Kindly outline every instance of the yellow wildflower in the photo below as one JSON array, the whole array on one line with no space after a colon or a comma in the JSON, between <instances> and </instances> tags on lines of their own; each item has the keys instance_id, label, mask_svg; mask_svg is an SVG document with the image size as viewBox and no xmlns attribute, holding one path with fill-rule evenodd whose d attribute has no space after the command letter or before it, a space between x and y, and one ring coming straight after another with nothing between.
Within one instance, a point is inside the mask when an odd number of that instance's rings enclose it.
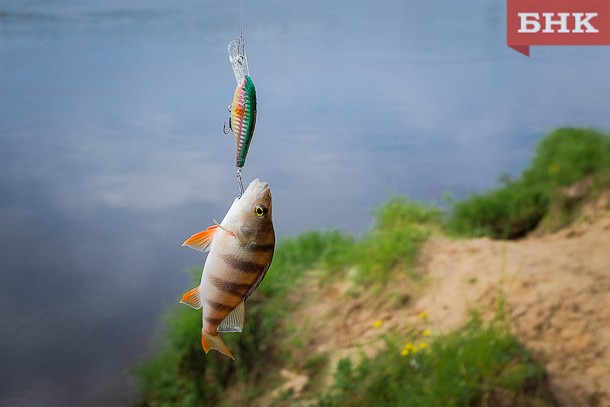
<instances>
[{"instance_id":1,"label":"yellow wildflower","mask_svg":"<svg viewBox=\"0 0 610 407\"><path fill-rule=\"evenodd\" d=\"M403 357L408 355L409 354L409 350L405 349L404 348L401 352L401 354Z\"/></svg>"},{"instance_id":2,"label":"yellow wildflower","mask_svg":"<svg viewBox=\"0 0 610 407\"><path fill-rule=\"evenodd\" d=\"M419 311L418 317L423 320L427 319L428 316L426 312L425 311L421 311L420 313Z\"/></svg>"},{"instance_id":3,"label":"yellow wildflower","mask_svg":"<svg viewBox=\"0 0 610 407\"><path fill-rule=\"evenodd\" d=\"M427 345L425 342L423 342L419 344L419 348L423 350L424 349L428 346Z\"/></svg>"},{"instance_id":4,"label":"yellow wildflower","mask_svg":"<svg viewBox=\"0 0 610 407\"><path fill-rule=\"evenodd\" d=\"M376 329L381 327L383 325L383 321L381 320L376 320L373 325Z\"/></svg>"},{"instance_id":5,"label":"yellow wildflower","mask_svg":"<svg viewBox=\"0 0 610 407\"><path fill-rule=\"evenodd\" d=\"M429 337L431 335L431 331L427 329L425 330L423 330L422 335L422 336L427 337Z\"/></svg>"}]
</instances>

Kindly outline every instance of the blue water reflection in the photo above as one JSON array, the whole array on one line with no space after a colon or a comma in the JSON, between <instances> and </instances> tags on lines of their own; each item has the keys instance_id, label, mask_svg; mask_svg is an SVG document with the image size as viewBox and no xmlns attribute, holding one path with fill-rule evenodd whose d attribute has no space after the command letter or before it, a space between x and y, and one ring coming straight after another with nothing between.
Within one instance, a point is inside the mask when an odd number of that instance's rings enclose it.
<instances>
[{"instance_id":1,"label":"blue water reflection","mask_svg":"<svg viewBox=\"0 0 610 407\"><path fill-rule=\"evenodd\" d=\"M165 305L176 302L186 285L185 267L203 262L200 254L179 247L184 238L222 217L236 192L233 139L221 133L235 82L226 56L226 44L237 35L239 3L216 0L154 1L7 0L0 5L0 301L0 405L53 406L118 404L128 397L128 366L142 356ZM315 228L338 228L360 234L370 225L372 209L394 192L425 201L438 200L447 191L459 197L494 186L501 170L517 175L526 165L541 134L560 125L583 125L609 129L610 47L535 47L529 59L505 47L503 4L477 0L465 7L455 2L362 1L296 2L273 0L246 3L245 31L251 72L260 101L257 128L244 173L246 181L259 176L273 186L275 227L281 237Z\"/></svg>"}]
</instances>

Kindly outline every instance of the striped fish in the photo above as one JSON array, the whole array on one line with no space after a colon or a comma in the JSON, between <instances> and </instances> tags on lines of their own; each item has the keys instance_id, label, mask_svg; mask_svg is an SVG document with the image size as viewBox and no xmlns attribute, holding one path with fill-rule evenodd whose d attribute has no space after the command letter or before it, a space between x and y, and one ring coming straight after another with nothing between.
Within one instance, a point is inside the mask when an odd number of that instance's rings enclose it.
<instances>
[{"instance_id":1,"label":"striped fish","mask_svg":"<svg viewBox=\"0 0 610 407\"><path fill-rule=\"evenodd\" d=\"M241 169L244 166L250 143L253 136L256 120L256 111L257 107L256 90L250 77L246 75L241 80L235 89L233 101L231 107L230 127L234 134L236 145L236 166Z\"/></svg>"},{"instance_id":2,"label":"striped fish","mask_svg":"<svg viewBox=\"0 0 610 407\"><path fill-rule=\"evenodd\" d=\"M250 184L241 197L236 199L220 224L214 225L190 237L182 244L200 251L209 251L202 273L201 284L184 294L180 302L197 309L202 308L202 347L207 354L210 349L215 349L229 357L235 359L220 337L218 332L242 332L245 314L244 302L261 283L272 261L275 243L275 235L272 220L272 198L268 184L255 179Z\"/></svg>"}]
</instances>

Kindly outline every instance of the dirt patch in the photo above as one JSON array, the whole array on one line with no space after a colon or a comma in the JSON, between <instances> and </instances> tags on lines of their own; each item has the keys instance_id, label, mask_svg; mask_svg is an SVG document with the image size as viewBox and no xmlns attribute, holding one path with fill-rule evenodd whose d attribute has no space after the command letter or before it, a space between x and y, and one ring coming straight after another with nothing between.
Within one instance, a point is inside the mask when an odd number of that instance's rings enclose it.
<instances>
[{"instance_id":1,"label":"dirt patch","mask_svg":"<svg viewBox=\"0 0 610 407\"><path fill-rule=\"evenodd\" d=\"M321 284L316 272L312 272L292 301L299 303L292 322L297 329L300 343L294 347L292 365L288 368L302 372L312 354L327 354L326 374L316 380L319 385L330 384L337 361L347 356L358 355L361 351L370 356L383 347L382 334L388 332L405 332L425 329L437 333L449 332L467 321L473 308L488 318L495 314L500 294L504 299L504 309L512 330L523 344L532 350L548 371L549 390L560 406L610 406L610 214L607 201L602 200L583 210L580 223L551 235L538 235L517 241L495 241L488 239L454 240L443 237L433 237L424 245L417 270L423 275L423 282L415 283L406 276L394 278L383 290L367 289L359 295L354 295L348 278L329 284ZM302 405L307 405L308 378L298 377L304 384L295 392ZM283 386L292 385L293 376Z\"/></svg>"},{"instance_id":2,"label":"dirt patch","mask_svg":"<svg viewBox=\"0 0 610 407\"><path fill-rule=\"evenodd\" d=\"M589 223L574 226L553 235L530 238L515 242L493 241L486 239L455 241L442 238L432 239L424 248L422 270L430 278L430 288L415 303L416 307L428 310L431 320L440 331L452 329L464 321L471 307L490 314L494 312L498 296L503 293L506 303L506 311L513 331L526 346L532 349L539 360L543 362L548 372L551 389L560 404L566 406L610 406L610 295L610 216L606 214Z\"/></svg>"}]
</instances>

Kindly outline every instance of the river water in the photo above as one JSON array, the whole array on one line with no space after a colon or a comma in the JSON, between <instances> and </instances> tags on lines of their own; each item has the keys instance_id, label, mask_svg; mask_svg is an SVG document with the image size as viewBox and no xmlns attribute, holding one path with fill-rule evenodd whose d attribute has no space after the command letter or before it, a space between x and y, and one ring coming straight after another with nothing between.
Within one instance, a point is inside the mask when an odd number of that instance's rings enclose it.
<instances>
[{"instance_id":1,"label":"river water","mask_svg":"<svg viewBox=\"0 0 610 407\"><path fill-rule=\"evenodd\" d=\"M178 301L188 282L185 268L203 263L200 253L180 247L182 240L223 217L236 192L233 138L221 133L235 84L226 53L227 44L240 33L238 0L105 0L4 0L0 5L0 363L0 406L101 406L126 404L130 396L129 368L144 355L165 307ZM259 110L256 131L244 172L246 182L259 176L273 187L275 227L281 238L312 229L338 228L358 235L370 227L372 210L394 192L425 202L441 202L444 192L460 197L495 186L501 171L516 177L532 157L534 147L544 133L558 126L581 125L610 130L610 47L534 47L529 59L505 46L505 3L485 0L469 1L468 7L449 0L422 2L398 0L310 1L246 0L244 27L251 75L257 88Z\"/></svg>"}]
</instances>

